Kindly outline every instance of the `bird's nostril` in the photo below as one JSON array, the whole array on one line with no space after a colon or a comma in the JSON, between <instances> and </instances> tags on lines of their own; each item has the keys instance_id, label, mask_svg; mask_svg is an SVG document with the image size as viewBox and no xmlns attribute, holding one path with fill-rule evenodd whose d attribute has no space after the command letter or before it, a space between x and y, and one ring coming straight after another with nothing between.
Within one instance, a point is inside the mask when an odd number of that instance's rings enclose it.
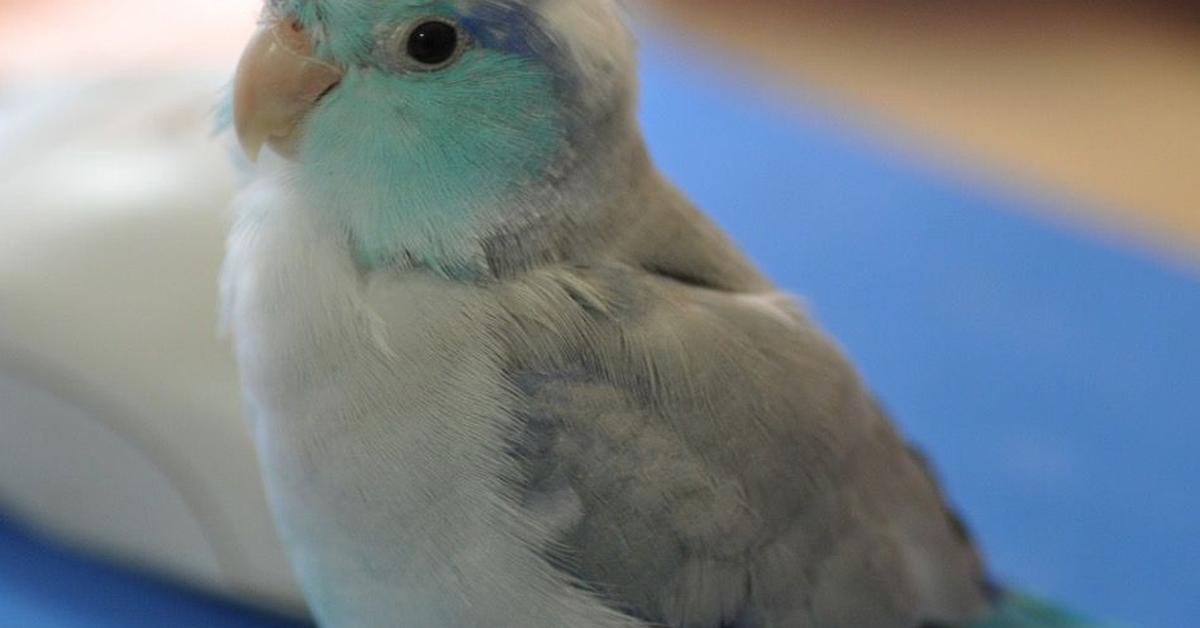
<instances>
[{"instance_id":1,"label":"bird's nostril","mask_svg":"<svg viewBox=\"0 0 1200 628\"><path fill-rule=\"evenodd\" d=\"M312 55L312 42L305 24L296 15L286 15L270 26L272 37L286 49L299 56L306 57Z\"/></svg>"}]
</instances>

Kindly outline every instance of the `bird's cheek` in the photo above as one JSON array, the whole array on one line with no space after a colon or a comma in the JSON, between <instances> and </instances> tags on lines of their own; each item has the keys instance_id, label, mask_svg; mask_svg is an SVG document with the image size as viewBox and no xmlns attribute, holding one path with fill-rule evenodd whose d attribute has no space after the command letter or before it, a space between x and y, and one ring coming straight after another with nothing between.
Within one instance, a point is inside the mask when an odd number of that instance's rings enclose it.
<instances>
[{"instance_id":1,"label":"bird's cheek","mask_svg":"<svg viewBox=\"0 0 1200 628\"><path fill-rule=\"evenodd\" d=\"M254 35L243 53L234 81L234 119L236 132L243 149L252 160L256 160L264 143L285 157L294 159L299 141L299 128L305 117L321 99L341 82L345 70L331 62L316 56L310 36L293 18L265 25Z\"/></svg>"}]
</instances>

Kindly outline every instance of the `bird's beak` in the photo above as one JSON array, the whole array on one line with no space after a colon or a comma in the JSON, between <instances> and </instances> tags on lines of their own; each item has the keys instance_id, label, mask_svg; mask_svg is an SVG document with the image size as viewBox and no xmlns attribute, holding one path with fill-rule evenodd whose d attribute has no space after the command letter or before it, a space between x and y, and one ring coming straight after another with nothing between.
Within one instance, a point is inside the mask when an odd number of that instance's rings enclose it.
<instances>
[{"instance_id":1,"label":"bird's beak","mask_svg":"<svg viewBox=\"0 0 1200 628\"><path fill-rule=\"evenodd\" d=\"M295 19L289 19L262 26L248 44L240 60L234 83L234 125L242 148L252 161L256 161L263 145L267 144L284 157L294 158L297 150L299 127L305 117L318 101L341 81L344 71L330 62L316 57L310 37Z\"/></svg>"}]
</instances>

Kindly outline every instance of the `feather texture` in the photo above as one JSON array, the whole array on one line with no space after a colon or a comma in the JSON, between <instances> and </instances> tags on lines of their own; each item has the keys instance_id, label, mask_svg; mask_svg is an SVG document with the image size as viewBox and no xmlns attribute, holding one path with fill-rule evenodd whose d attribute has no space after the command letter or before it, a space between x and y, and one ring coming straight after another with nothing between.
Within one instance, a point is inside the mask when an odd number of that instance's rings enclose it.
<instances>
[{"instance_id":1,"label":"feather texture","mask_svg":"<svg viewBox=\"0 0 1200 628\"><path fill-rule=\"evenodd\" d=\"M306 595L324 625L450 627L904 628L970 624L990 611L983 562L922 461L902 441L838 348L653 167L635 122L632 42L612 0L483 0L434 3L294 0L270 6L299 14L324 51L349 67L347 79L311 112L297 159L243 194L225 271L225 293L269 494ZM399 28L432 12L469 23L477 47L444 73L399 74L370 40L378 30Z\"/></svg>"}]
</instances>

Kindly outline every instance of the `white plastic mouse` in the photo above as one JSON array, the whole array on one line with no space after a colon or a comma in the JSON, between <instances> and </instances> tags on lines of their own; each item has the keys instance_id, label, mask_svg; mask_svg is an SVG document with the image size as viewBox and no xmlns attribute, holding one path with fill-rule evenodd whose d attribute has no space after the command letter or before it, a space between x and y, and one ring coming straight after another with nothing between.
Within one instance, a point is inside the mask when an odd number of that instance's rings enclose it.
<instances>
[{"instance_id":1,"label":"white plastic mouse","mask_svg":"<svg viewBox=\"0 0 1200 628\"><path fill-rule=\"evenodd\" d=\"M227 150L213 140L211 107L224 80L223 76L174 75L170 77L113 78L88 84L0 92L0 513L81 548L210 590L277 610L301 613L304 608L268 512L241 406L235 367L228 345L217 336L216 282L227 228L225 210L237 184Z\"/></svg>"}]
</instances>

